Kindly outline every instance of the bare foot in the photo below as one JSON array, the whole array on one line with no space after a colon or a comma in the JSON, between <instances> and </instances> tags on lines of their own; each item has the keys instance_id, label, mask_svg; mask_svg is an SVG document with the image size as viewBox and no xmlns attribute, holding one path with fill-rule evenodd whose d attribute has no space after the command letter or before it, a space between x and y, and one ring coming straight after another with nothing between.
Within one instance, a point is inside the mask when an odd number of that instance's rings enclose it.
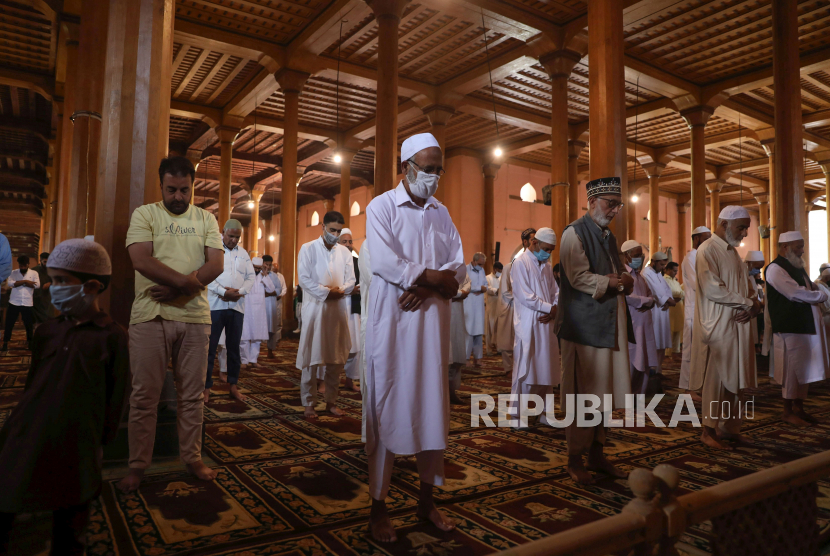
<instances>
[{"instance_id":1,"label":"bare foot","mask_svg":"<svg viewBox=\"0 0 830 556\"><path fill-rule=\"evenodd\" d=\"M810 424L811 425L815 425L819 423L818 419L802 410L796 412L799 417Z\"/></svg>"},{"instance_id":2,"label":"bare foot","mask_svg":"<svg viewBox=\"0 0 830 556\"><path fill-rule=\"evenodd\" d=\"M370 515L370 520L369 524L372 537L377 541L383 543L391 543L397 541L397 537L396 533L386 509L385 503L373 501L372 509Z\"/></svg>"},{"instance_id":3,"label":"bare foot","mask_svg":"<svg viewBox=\"0 0 830 556\"><path fill-rule=\"evenodd\" d=\"M451 404L456 405L462 405L465 403L458 395L456 391L452 390L450 392L450 400Z\"/></svg>"},{"instance_id":4,"label":"bare foot","mask_svg":"<svg viewBox=\"0 0 830 556\"><path fill-rule=\"evenodd\" d=\"M199 461L192 463L186 465L188 471L201 480L210 481L214 480L217 477L218 473L215 469L211 469L200 460Z\"/></svg>"},{"instance_id":5,"label":"bare foot","mask_svg":"<svg viewBox=\"0 0 830 556\"><path fill-rule=\"evenodd\" d=\"M333 414L337 416L341 416L345 415L345 412L334 404L332 403L327 403L326 406L326 410Z\"/></svg>"},{"instance_id":6,"label":"bare foot","mask_svg":"<svg viewBox=\"0 0 830 556\"><path fill-rule=\"evenodd\" d=\"M203 402L205 405L208 404L210 397L210 388L208 388L204 390L204 395L203 393L204 398Z\"/></svg>"},{"instance_id":7,"label":"bare foot","mask_svg":"<svg viewBox=\"0 0 830 556\"><path fill-rule=\"evenodd\" d=\"M325 393L326 389L325 383L324 382L320 382L318 388L318 393L323 394Z\"/></svg>"},{"instance_id":8,"label":"bare foot","mask_svg":"<svg viewBox=\"0 0 830 556\"><path fill-rule=\"evenodd\" d=\"M274 357L274 353L273 351L269 349L268 352L268 356L269 358L273 358Z\"/></svg>"},{"instance_id":9,"label":"bare foot","mask_svg":"<svg viewBox=\"0 0 830 556\"><path fill-rule=\"evenodd\" d=\"M345 379L345 383L344 385L347 390L350 390L356 392L360 392L360 388L355 381L347 377Z\"/></svg>"},{"instance_id":10,"label":"bare foot","mask_svg":"<svg viewBox=\"0 0 830 556\"><path fill-rule=\"evenodd\" d=\"M447 532L451 531L455 528L457 524L455 520L449 518L435 506L433 502L424 503L420 503L416 514L419 519L432 522L437 527L441 530Z\"/></svg>"},{"instance_id":11,"label":"bare foot","mask_svg":"<svg viewBox=\"0 0 830 556\"><path fill-rule=\"evenodd\" d=\"M689 390L686 390L685 394L688 394L695 403L702 403L702 398L697 392Z\"/></svg>"},{"instance_id":12,"label":"bare foot","mask_svg":"<svg viewBox=\"0 0 830 556\"><path fill-rule=\"evenodd\" d=\"M219 378L220 382L227 383L227 373L220 372L219 374Z\"/></svg>"},{"instance_id":13,"label":"bare foot","mask_svg":"<svg viewBox=\"0 0 830 556\"><path fill-rule=\"evenodd\" d=\"M480 361L481 360L475 359L474 360L473 367L476 368L481 368Z\"/></svg>"},{"instance_id":14,"label":"bare foot","mask_svg":"<svg viewBox=\"0 0 830 556\"><path fill-rule=\"evenodd\" d=\"M144 475L144 469L130 468L127 476L122 479L116 486L124 493L132 492L137 490Z\"/></svg>"},{"instance_id":15,"label":"bare foot","mask_svg":"<svg viewBox=\"0 0 830 556\"><path fill-rule=\"evenodd\" d=\"M715 449L728 450L733 450L733 448L727 444L722 443L717 437L708 433L704 431L701 436L701 441L706 445L710 447Z\"/></svg>"},{"instance_id":16,"label":"bare foot","mask_svg":"<svg viewBox=\"0 0 830 556\"><path fill-rule=\"evenodd\" d=\"M599 454L601 455L589 456L586 466L586 469L590 471L601 472L615 478L623 479L627 478L628 474L609 461L604 454Z\"/></svg>"},{"instance_id":17,"label":"bare foot","mask_svg":"<svg viewBox=\"0 0 830 556\"><path fill-rule=\"evenodd\" d=\"M570 476L576 483L584 485L590 485L594 483L594 477L589 473L584 464L581 456L577 457L569 457L568 464L566 469Z\"/></svg>"},{"instance_id":18,"label":"bare foot","mask_svg":"<svg viewBox=\"0 0 830 556\"><path fill-rule=\"evenodd\" d=\"M722 433L719 438L733 442L741 446L747 446L751 447L755 445L754 441L745 435L741 434L728 434Z\"/></svg>"},{"instance_id":19,"label":"bare foot","mask_svg":"<svg viewBox=\"0 0 830 556\"><path fill-rule=\"evenodd\" d=\"M304 411L304 415L306 419L312 420L316 420L318 417L318 415L314 408L314 406L307 406Z\"/></svg>"},{"instance_id":20,"label":"bare foot","mask_svg":"<svg viewBox=\"0 0 830 556\"><path fill-rule=\"evenodd\" d=\"M236 384L232 384L230 387L230 393L231 397L241 402L244 402L247 398L241 392L240 393Z\"/></svg>"}]
</instances>

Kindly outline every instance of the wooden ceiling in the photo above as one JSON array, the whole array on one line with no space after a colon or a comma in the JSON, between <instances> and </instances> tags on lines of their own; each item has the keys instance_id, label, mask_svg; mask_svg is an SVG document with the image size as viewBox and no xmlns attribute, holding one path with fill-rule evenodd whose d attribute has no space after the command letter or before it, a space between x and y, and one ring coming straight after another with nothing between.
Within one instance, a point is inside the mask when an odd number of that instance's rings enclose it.
<instances>
[{"instance_id":1,"label":"wooden ceiling","mask_svg":"<svg viewBox=\"0 0 830 556\"><path fill-rule=\"evenodd\" d=\"M352 187L372 182L378 37L376 20L364 0L176 0L170 127L171 150L198 154L197 203L210 210L216 207L220 154L213 126L234 121L242 130L234 143L233 188L235 216L245 219L250 189L266 190L260 211L265 217L279 210L284 99L272 72L284 66L311 74L300 97L300 204L335 195L339 190L339 168L333 159L334 149L345 144L360 151L352 163ZM539 57L565 44L581 58L569 77L567 115L572 137L587 142L589 107L587 1L580 0L425 0L405 6L399 29L399 139L431 129L427 113L436 106L456 112L447 124L446 149L478 155L485 162L497 144L508 154L506 162L547 170L550 164L551 81ZM667 196L689 193L689 130L677 107L683 97L725 97L706 126L707 179L728 182L720 199L728 203L763 191L768 185L769 164L759 138L774 123L771 0L625 0L624 27L629 178L635 190L648 181L640 164L658 160L667 165L659 181ZM10 178L2 196L14 194L13 202L42 203L40 175L50 163L49 141L57 121L48 99L61 87L59 34L66 22L78 24L78 17L44 9L45 2L0 0L0 172ZM802 108L807 152L807 188L823 189L823 176L813 153L830 149L830 0L799 1ZM579 157L580 170L587 171L590 148L586 146Z\"/></svg>"}]
</instances>

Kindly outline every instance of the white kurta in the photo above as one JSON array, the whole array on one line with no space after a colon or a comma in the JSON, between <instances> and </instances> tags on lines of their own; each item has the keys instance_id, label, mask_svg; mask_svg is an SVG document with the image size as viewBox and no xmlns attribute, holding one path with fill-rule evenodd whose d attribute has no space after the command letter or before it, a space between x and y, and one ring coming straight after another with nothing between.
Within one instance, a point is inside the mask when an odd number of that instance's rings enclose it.
<instances>
[{"instance_id":1,"label":"white kurta","mask_svg":"<svg viewBox=\"0 0 830 556\"><path fill-rule=\"evenodd\" d=\"M672 347L670 320L670 315L668 307L663 308L667 302L673 298L671 289L664 279L662 275L654 270L650 265L642 271L643 276L646 280L656 302L652 310L652 319L654 330L655 343L658 350L664 350Z\"/></svg>"},{"instance_id":2,"label":"white kurta","mask_svg":"<svg viewBox=\"0 0 830 556\"><path fill-rule=\"evenodd\" d=\"M543 323L538 320L543 315L550 314L552 307L556 304L558 288L554 278L551 265L547 263L540 264L533 252L528 250L513 262L511 274L513 283L514 315L514 380L519 383L537 385L554 386L560 383L561 373L558 341L554 331L554 322Z\"/></svg>"},{"instance_id":3,"label":"white kurta","mask_svg":"<svg viewBox=\"0 0 830 556\"><path fill-rule=\"evenodd\" d=\"M684 293L685 297L683 337L682 343L681 366L680 380L679 387L683 389L688 389L691 367L692 335L694 324L696 285L695 263L697 250L693 249L686 256L681 265Z\"/></svg>"},{"instance_id":4,"label":"white kurta","mask_svg":"<svg viewBox=\"0 0 830 556\"><path fill-rule=\"evenodd\" d=\"M255 275L252 287L246 297L243 325L241 340L246 341L267 341L269 334L267 318L266 300L265 293L270 293L275 291L275 287L270 278L260 272Z\"/></svg>"},{"instance_id":5,"label":"white kurta","mask_svg":"<svg viewBox=\"0 0 830 556\"><path fill-rule=\"evenodd\" d=\"M827 295L810 282L805 282L816 289L808 289L799 285L783 268L774 262L769 265L765 276L767 283L774 287L776 291L791 301L810 304L812 312L816 334L773 333L773 341L775 362L774 366L775 380L778 384L783 384L785 375L794 372L800 385L824 380L827 376L830 358L824 324L821 314L820 305L827 300Z\"/></svg>"},{"instance_id":6,"label":"white kurta","mask_svg":"<svg viewBox=\"0 0 830 556\"><path fill-rule=\"evenodd\" d=\"M825 324L825 326L830 325L830 288L823 282L817 280L813 282L818 288L819 290L824 291L828 298L825 302L823 302L820 306L821 313Z\"/></svg>"},{"instance_id":7,"label":"white kurta","mask_svg":"<svg viewBox=\"0 0 830 556\"><path fill-rule=\"evenodd\" d=\"M504 266L502 275L499 286L496 332L496 342L497 348L501 351L512 351L514 346L513 303L514 303L510 275L513 263L511 262Z\"/></svg>"},{"instance_id":8,"label":"white kurta","mask_svg":"<svg viewBox=\"0 0 830 556\"><path fill-rule=\"evenodd\" d=\"M411 199L400 182L397 188L374 198L366 209L367 242L371 250L373 276L369 298L366 338L366 392L362 409L366 414L366 452L372 455L379 445L396 454L413 454L426 450L442 450L446 448L449 429L449 388L448 373L450 342L450 302L438 296L426 298L417 310L405 313L397 303L401 294L412 287L426 269L455 271L458 282L463 282L466 272L461 240L446 208L433 198L428 199L424 207L419 207Z\"/></svg>"},{"instance_id":9,"label":"white kurta","mask_svg":"<svg viewBox=\"0 0 830 556\"><path fill-rule=\"evenodd\" d=\"M296 363L296 368L301 369L317 365L345 365L352 345L348 323L351 306L349 295L355 284L352 253L344 246L337 244L330 250L325 247L322 237L302 246L298 256L298 281L303 290L302 327ZM329 290L341 288L347 295L337 300L326 300Z\"/></svg>"},{"instance_id":10,"label":"white kurta","mask_svg":"<svg viewBox=\"0 0 830 556\"><path fill-rule=\"evenodd\" d=\"M450 364L465 364L467 359L466 346L466 339L465 308L464 303L461 299L462 293L470 291L470 281L468 275L460 285L457 294L451 302L451 313Z\"/></svg>"},{"instance_id":11,"label":"white kurta","mask_svg":"<svg viewBox=\"0 0 830 556\"><path fill-rule=\"evenodd\" d=\"M631 275L634 281L634 287L631 294L625 297L631 317L636 343L628 342L630 364L640 372L647 372L649 367L656 367L658 363L652 316L653 310L642 312L636 310L653 299L652 294L647 282L640 272L634 271L630 266L626 265L626 269Z\"/></svg>"},{"instance_id":12,"label":"white kurta","mask_svg":"<svg viewBox=\"0 0 830 556\"><path fill-rule=\"evenodd\" d=\"M485 335L488 340L488 349L492 346L496 344L496 325L499 305L498 296L500 281L500 277L493 274L487 275L487 292L485 296Z\"/></svg>"},{"instance_id":13,"label":"white kurta","mask_svg":"<svg viewBox=\"0 0 830 556\"><path fill-rule=\"evenodd\" d=\"M365 344L366 332L366 328L368 317L368 303L372 278L371 260L369 251L368 242L364 242L361 247L360 256L358 260L358 264L360 275L361 305L361 329L360 338L359 371L360 377L361 397L364 402L367 398L366 382L365 378L366 360ZM362 442L366 444L366 431L367 415L365 411L362 414Z\"/></svg>"},{"instance_id":14,"label":"white kurta","mask_svg":"<svg viewBox=\"0 0 830 556\"><path fill-rule=\"evenodd\" d=\"M266 297L266 303L268 326L269 334L273 333L281 328L280 324L282 316L282 298L280 297L285 295L287 288L283 275L280 273L272 273L267 274L275 288L276 296Z\"/></svg>"},{"instance_id":15,"label":"white kurta","mask_svg":"<svg viewBox=\"0 0 830 556\"><path fill-rule=\"evenodd\" d=\"M478 271L474 271L471 265L467 265L467 276L470 281L470 295L463 301L465 326L468 335L473 336L483 335L485 330L485 297L486 293L482 293L481 289L488 286L487 279L483 268L479 267Z\"/></svg>"}]
</instances>

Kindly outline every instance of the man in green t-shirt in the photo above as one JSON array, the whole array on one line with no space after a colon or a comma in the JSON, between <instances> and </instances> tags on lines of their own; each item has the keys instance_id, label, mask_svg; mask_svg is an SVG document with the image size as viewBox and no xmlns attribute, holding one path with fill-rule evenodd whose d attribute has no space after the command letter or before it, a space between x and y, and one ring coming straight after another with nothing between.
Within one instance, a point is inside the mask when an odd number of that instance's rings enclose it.
<instances>
[{"instance_id":1,"label":"man in green t-shirt","mask_svg":"<svg viewBox=\"0 0 830 556\"><path fill-rule=\"evenodd\" d=\"M123 492L136 491L152 457L159 400L171 354L177 390L179 446L180 457L191 473L204 480L213 480L217 473L205 465L201 458L201 432L203 420L203 397L211 319L206 287L222 273L224 257L222 240L216 218L206 211L190 204L195 169L186 157L170 157L162 160L159 171L163 201L138 207L132 215L126 243L135 272L135 299L132 306L129 334L132 386L128 432L129 440L129 474L118 485Z\"/></svg>"}]
</instances>

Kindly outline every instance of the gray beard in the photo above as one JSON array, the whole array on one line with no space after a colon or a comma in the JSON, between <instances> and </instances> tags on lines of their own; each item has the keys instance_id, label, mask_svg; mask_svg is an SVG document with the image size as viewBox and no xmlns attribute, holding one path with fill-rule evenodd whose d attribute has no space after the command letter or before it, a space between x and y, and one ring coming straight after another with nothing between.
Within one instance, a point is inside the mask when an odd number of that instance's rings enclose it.
<instances>
[{"instance_id":1,"label":"gray beard","mask_svg":"<svg viewBox=\"0 0 830 556\"><path fill-rule=\"evenodd\" d=\"M613 218L607 218L599 207L598 205L590 214L591 217L594 222L601 227L606 227L609 225Z\"/></svg>"},{"instance_id":2,"label":"gray beard","mask_svg":"<svg viewBox=\"0 0 830 556\"><path fill-rule=\"evenodd\" d=\"M735 238L731 231L731 230L728 226L725 233L727 243L732 246L736 248L740 246L741 240Z\"/></svg>"},{"instance_id":3,"label":"gray beard","mask_svg":"<svg viewBox=\"0 0 830 556\"><path fill-rule=\"evenodd\" d=\"M804 262L802 258L796 256L789 251L785 256L786 260L796 268L800 269L804 269Z\"/></svg>"}]
</instances>

